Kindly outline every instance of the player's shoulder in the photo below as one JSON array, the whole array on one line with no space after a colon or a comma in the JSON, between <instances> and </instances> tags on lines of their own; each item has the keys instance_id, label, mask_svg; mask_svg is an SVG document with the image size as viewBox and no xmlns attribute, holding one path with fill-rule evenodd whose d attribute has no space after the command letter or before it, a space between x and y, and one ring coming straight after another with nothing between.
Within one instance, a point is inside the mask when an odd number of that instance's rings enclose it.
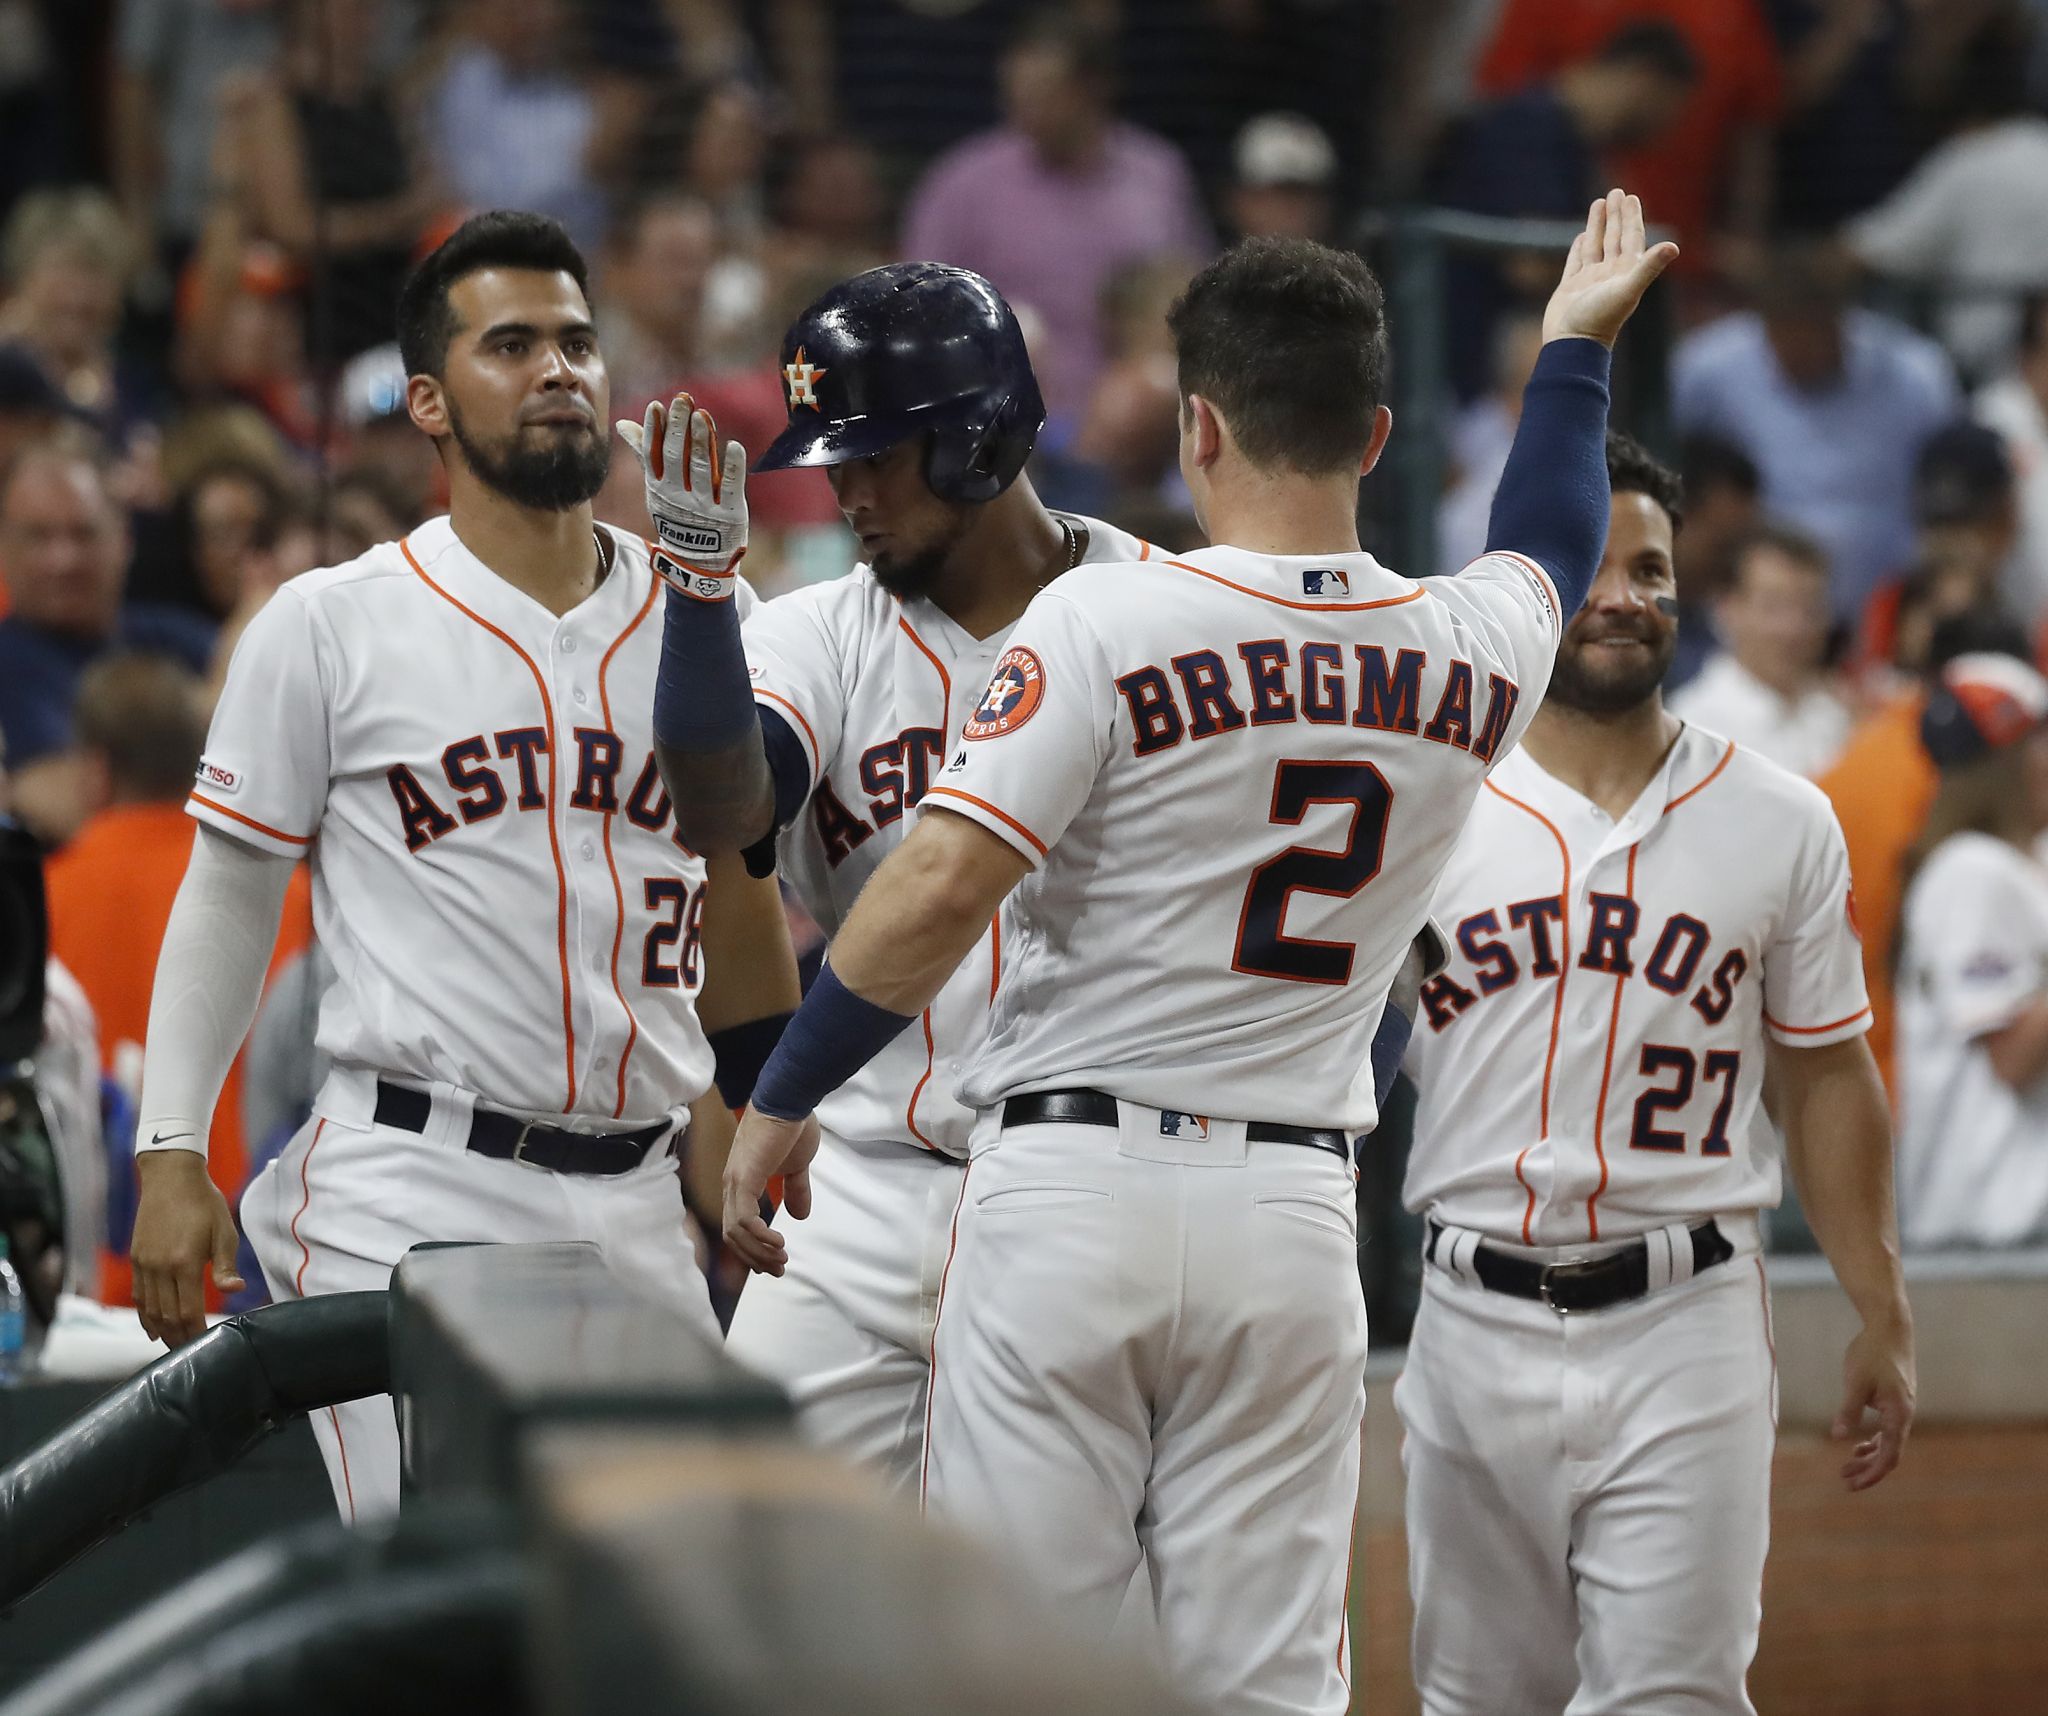
<instances>
[{"instance_id":1,"label":"player's shoulder","mask_svg":"<svg viewBox=\"0 0 2048 1716\"><path fill-rule=\"evenodd\" d=\"M2038 890L2048 886L2048 880L2032 857L2007 841L1972 829L1949 835L1932 849L1914 877L1912 893L1923 898L1950 896L1959 891L2019 881Z\"/></svg>"},{"instance_id":2,"label":"player's shoulder","mask_svg":"<svg viewBox=\"0 0 2048 1716\"><path fill-rule=\"evenodd\" d=\"M900 610L899 602L877 583L865 564L858 564L844 575L803 585L760 600L746 620L750 630L778 631L790 628L811 629L849 646L866 635L893 629Z\"/></svg>"},{"instance_id":3,"label":"player's shoulder","mask_svg":"<svg viewBox=\"0 0 2048 1716\"><path fill-rule=\"evenodd\" d=\"M379 544L348 561L299 573L280 586L272 601L294 604L330 619L379 599L383 594L419 586L419 572L406 554L411 539Z\"/></svg>"},{"instance_id":4,"label":"player's shoulder","mask_svg":"<svg viewBox=\"0 0 2048 1716\"><path fill-rule=\"evenodd\" d=\"M1672 776L1672 803L1715 792L1725 800L1735 829L1760 833L1776 830L1805 834L1836 828L1837 820L1832 801L1816 783L1706 725L1688 719L1683 726Z\"/></svg>"},{"instance_id":5,"label":"player's shoulder","mask_svg":"<svg viewBox=\"0 0 2048 1716\"><path fill-rule=\"evenodd\" d=\"M1148 622L1170 624L1193 603L1248 607L1278 613L1339 615L1407 603L1425 594L1420 583L1398 576L1362 551L1324 557L1263 555L1232 546L1215 546L1172 555L1132 537L1138 550L1125 559L1090 558L1046 587L1089 612L1105 614L1142 625Z\"/></svg>"}]
</instances>

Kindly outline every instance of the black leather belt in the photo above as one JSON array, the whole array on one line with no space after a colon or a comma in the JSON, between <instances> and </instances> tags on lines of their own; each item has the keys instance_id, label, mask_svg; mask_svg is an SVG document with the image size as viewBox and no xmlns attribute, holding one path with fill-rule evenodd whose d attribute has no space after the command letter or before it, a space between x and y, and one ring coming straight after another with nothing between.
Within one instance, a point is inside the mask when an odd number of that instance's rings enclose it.
<instances>
[{"instance_id":1,"label":"black leather belt","mask_svg":"<svg viewBox=\"0 0 2048 1716\"><path fill-rule=\"evenodd\" d=\"M1002 1113L1003 1127L1053 1123L1117 1128L1121 1122L1116 1098L1094 1089L1065 1089L1026 1094L1006 1099ZM1247 1124L1246 1141L1288 1144L1328 1150L1350 1161L1349 1138L1343 1131L1254 1122Z\"/></svg>"},{"instance_id":2,"label":"black leather belt","mask_svg":"<svg viewBox=\"0 0 2048 1716\"><path fill-rule=\"evenodd\" d=\"M1560 1314L1596 1311L1646 1296L1650 1290L1648 1241L1639 1239L1613 1252L1596 1258L1547 1264L1505 1252L1482 1241L1474 1249L1471 1266L1481 1285L1493 1291L1540 1302ZM1736 1249L1711 1219L1690 1228L1694 1275L1733 1258ZM1434 1264L1444 1227L1431 1220L1427 1256Z\"/></svg>"},{"instance_id":3,"label":"black leather belt","mask_svg":"<svg viewBox=\"0 0 2048 1716\"><path fill-rule=\"evenodd\" d=\"M651 1147L670 1132L672 1123L665 1121L635 1131L593 1134L569 1131L478 1106L472 1110L467 1149L487 1157L516 1161L562 1173L605 1176L622 1175L642 1165ZM379 1079L376 1086L375 1123L423 1134L433 1106L429 1094Z\"/></svg>"}]
</instances>

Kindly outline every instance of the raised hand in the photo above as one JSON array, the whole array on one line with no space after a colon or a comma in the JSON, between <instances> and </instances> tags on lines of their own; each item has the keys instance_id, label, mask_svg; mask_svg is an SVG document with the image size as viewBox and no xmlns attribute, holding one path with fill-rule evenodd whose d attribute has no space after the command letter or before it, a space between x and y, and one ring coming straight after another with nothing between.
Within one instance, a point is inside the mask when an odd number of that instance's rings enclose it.
<instances>
[{"instance_id":1,"label":"raised hand","mask_svg":"<svg viewBox=\"0 0 2048 1716\"><path fill-rule=\"evenodd\" d=\"M1648 288L1678 254L1678 247L1669 241L1648 245L1640 199L1616 188L1590 206L1585 229L1574 239L1560 281L1546 307L1542 330L1545 341L1576 337L1591 338L1611 347Z\"/></svg>"},{"instance_id":2,"label":"raised hand","mask_svg":"<svg viewBox=\"0 0 2048 1716\"><path fill-rule=\"evenodd\" d=\"M656 535L655 569L674 589L699 601L729 600L736 590L736 567L746 551L748 536L744 451L736 440L720 446L711 414L696 407L690 395L680 392L666 408L659 400L648 405L643 425L621 420L614 426L642 463L647 507Z\"/></svg>"}]
</instances>

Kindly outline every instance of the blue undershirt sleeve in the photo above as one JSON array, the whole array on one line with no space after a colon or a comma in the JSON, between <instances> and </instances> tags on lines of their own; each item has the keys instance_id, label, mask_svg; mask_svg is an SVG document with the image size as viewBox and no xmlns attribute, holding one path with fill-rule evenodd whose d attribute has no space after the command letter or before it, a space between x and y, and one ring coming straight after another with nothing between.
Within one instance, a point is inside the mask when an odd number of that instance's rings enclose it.
<instances>
[{"instance_id":1,"label":"blue undershirt sleeve","mask_svg":"<svg viewBox=\"0 0 2048 1716\"><path fill-rule=\"evenodd\" d=\"M759 720L774 790L774 824L777 831L787 827L796 819L812 789L807 752L796 732L778 711L759 705Z\"/></svg>"},{"instance_id":2,"label":"blue undershirt sleeve","mask_svg":"<svg viewBox=\"0 0 2048 1716\"><path fill-rule=\"evenodd\" d=\"M743 740L755 718L755 705L735 600L701 602L671 590L667 593L662 647L653 700L653 732L662 743L684 752L714 752L726 750Z\"/></svg>"},{"instance_id":3,"label":"blue undershirt sleeve","mask_svg":"<svg viewBox=\"0 0 2048 1716\"><path fill-rule=\"evenodd\" d=\"M1544 344L1525 390L1519 423L1491 508L1487 551L1508 550L1536 561L1551 575L1567 619L1583 604L1597 570L1608 530L1610 501L1606 448L1611 352L1595 340L1572 337Z\"/></svg>"}]
</instances>

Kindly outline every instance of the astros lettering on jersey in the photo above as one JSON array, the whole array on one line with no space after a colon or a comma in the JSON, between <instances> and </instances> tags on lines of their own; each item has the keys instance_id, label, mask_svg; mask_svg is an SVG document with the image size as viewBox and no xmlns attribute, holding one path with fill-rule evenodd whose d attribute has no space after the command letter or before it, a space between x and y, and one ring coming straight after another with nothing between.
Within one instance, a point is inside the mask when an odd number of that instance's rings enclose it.
<instances>
[{"instance_id":1,"label":"astros lettering on jersey","mask_svg":"<svg viewBox=\"0 0 2048 1716\"><path fill-rule=\"evenodd\" d=\"M692 1004L704 977L699 941L705 866L680 843L646 736L660 642L655 580L642 542L606 530L614 568L589 600L559 617L489 571L440 518L347 564L294 578L258 613L238 646L188 808L199 820L274 854L313 853L316 932L339 974L322 1007L318 1044L338 1062L485 1093L505 1108L645 1123L682 1110L711 1083L711 1056Z\"/></svg>"},{"instance_id":2,"label":"astros lettering on jersey","mask_svg":"<svg viewBox=\"0 0 2048 1716\"><path fill-rule=\"evenodd\" d=\"M1519 739L1546 686L1560 627L1556 594L1543 570L1516 555L1489 555L1457 577L1407 581L1363 555L1272 557L1227 547L1135 565L1079 568L1047 586L1016 626L989 689L928 801L979 821L1037 866L1007 903L1000 926L1003 966L986 1053L964 1080L963 1101L982 1109L1015 1092L1082 1084L1155 1109L1364 1131L1376 1120L1368 1051L1386 990L1424 918L1432 886L1486 771Z\"/></svg>"},{"instance_id":3,"label":"astros lettering on jersey","mask_svg":"<svg viewBox=\"0 0 2048 1716\"><path fill-rule=\"evenodd\" d=\"M859 565L847 577L796 591L756 607L743 637L758 701L790 724L803 743L812 787L806 810L778 842L781 872L828 934L835 934L866 880L903 837L1003 649L1009 630L977 640L928 599L897 600ZM820 1106L821 1123L841 1139L910 1141L951 1156L965 1157L972 1116L955 1095L958 1077L980 1048L1003 952L993 932L964 961L918 1024ZM1081 519L1088 535L1084 562L1142 560L1150 546L1097 520Z\"/></svg>"},{"instance_id":4,"label":"astros lettering on jersey","mask_svg":"<svg viewBox=\"0 0 2048 1716\"><path fill-rule=\"evenodd\" d=\"M1764 1034L1793 1047L1819 1047L1861 1034L1870 1023L1844 842L1827 800L1814 786L1718 736L1688 725L1635 805L1617 822L1522 753L1507 759L1487 784L1439 886L1433 912L1455 949L1448 968L1424 984L1410 1059L1422 1088L1405 1201L1449 1224L1544 1247L1636 1235L1689 1216L1770 1208L1779 1201L1782 1164L1762 1106Z\"/></svg>"}]
</instances>

